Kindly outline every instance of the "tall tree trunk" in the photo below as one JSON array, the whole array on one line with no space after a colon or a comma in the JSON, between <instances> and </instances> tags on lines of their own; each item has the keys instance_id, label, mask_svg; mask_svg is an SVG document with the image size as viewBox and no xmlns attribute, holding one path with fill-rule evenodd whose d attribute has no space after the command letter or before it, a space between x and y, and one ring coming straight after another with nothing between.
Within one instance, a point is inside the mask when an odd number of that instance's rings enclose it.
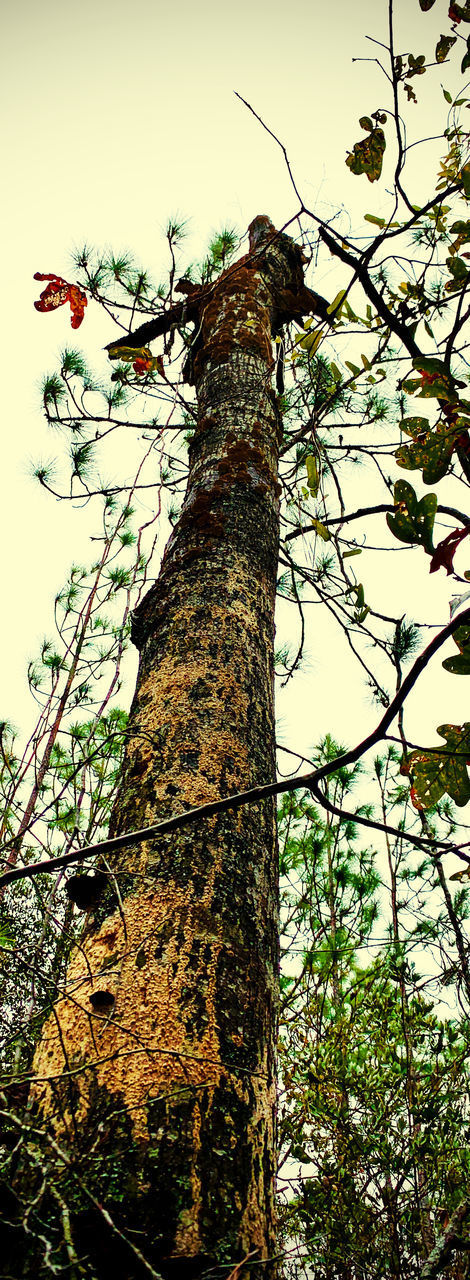
<instances>
[{"instance_id":1,"label":"tall tree trunk","mask_svg":"<svg viewBox=\"0 0 470 1280\"><path fill-rule=\"evenodd\" d=\"M266 1262L259 1275L274 1276L275 1076L275 1046L278 987L277 850L274 804L270 800L220 815L115 855L111 876L70 959L65 992L46 1023L35 1060L34 1109L65 1158L57 1156L57 1188L68 1208L73 1251L90 1259L83 1274L122 1280L149 1274L139 1254L164 1277L224 1276L247 1253ZM231 267L203 292L193 370L199 408L184 504L165 552L160 575L134 616L134 639L141 653L137 685L130 714L128 746L110 834L132 830L191 807L274 778L273 625L278 551L278 451L281 422L272 382L272 334L288 317L310 310L299 249L264 220L266 243ZM37 1255L20 1274L37 1275Z\"/></svg>"}]
</instances>

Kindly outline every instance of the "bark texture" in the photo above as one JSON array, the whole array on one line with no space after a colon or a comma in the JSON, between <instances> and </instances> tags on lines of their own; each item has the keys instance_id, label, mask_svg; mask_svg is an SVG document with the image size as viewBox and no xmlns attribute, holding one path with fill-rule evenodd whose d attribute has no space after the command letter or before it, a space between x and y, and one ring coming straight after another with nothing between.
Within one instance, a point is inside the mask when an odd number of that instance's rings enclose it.
<instances>
[{"instance_id":1,"label":"bark texture","mask_svg":"<svg viewBox=\"0 0 470 1280\"><path fill-rule=\"evenodd\" d=\"M265 1263L256 1274L274 1276L275 1083L275 1044L278 989L278 900L275 807L267 800L120 853L69 963L66 989L45 1026L35 1061L34 1109L66 1157L59 1180L70 1211L70 1231L77 1257L89 1259L82 1274L124 1280L149 1274L139 1254L163 1277L225 1276L247 1254ZM136 612L133 637L140 651L139 673L129 721L129 742L110 835L137 828L184 809L274 779L273 633L278 541L280 415L272 386L272 334L291 315L309 311L300 251L283 235L227 269L202 295L192 365L198 403L198 423L190 448L190 471L183 509L167 546L158 579ZM39 1274L26 1262L22 1275Z\"/></svg>"}]
</instances>

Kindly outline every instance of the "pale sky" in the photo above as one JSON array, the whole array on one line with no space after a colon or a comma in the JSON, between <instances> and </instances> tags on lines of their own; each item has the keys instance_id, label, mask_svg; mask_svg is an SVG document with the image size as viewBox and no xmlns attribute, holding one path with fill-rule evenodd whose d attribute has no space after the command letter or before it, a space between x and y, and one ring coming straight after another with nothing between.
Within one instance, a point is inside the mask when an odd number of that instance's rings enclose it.
<instances>
[{"instance_id":1,"label":"pale sky","mask_svg":"<svg viewBox=\"0 0 470 1280\"><path fill-rule=\"evenodd\" d=\"M165 248L162 231L169 216L189 218L188 256L201 256L212 232L229 223L243 232L257 213L267 213L280 226L295 213L296 204L280 151L233 94L238 90L285 143L306 203L324 215L343 205L357 230L366 211L380 214L386 191L352 176L344 164L346 153L361 134L357 117L389 105L386 86L374 61L352 63L352 57L373 59L380 50L365 39L367 34L386 40L387 0L298 0L292 7L277 0L241 0L237 3L142 0L136 6L122 0L22 0L8 8L3 24L4 176L2 289L3 297L3 493L0 514L4 616L0 645L0 716L19 721L26 715L24 670L43 635L52 633L52 602L72 561L89 559L90 515L43 495L27 476L28 460L53 456L59 445L42 419L37 387L42 374L55 368L57 352L73 338L96 373L104 376L108 367L102 345L112 337L108 323L90 306L79 335L71 335L66 308L44 317L32 307L39 288L32 278L36 270L73 277L69 251L84 242L132 251L158 278ZM328 627L316 611L310 664L303 681L278 704L294 748L305 749L328 729L350 743L371 728L376 718L360 680L330 661L336 650ZM431 14L422 15L417 0L397 0L396 7L406 49L418 54L432 49L439 32L449 30L447 0L437 0ZM429 579L416 551L414 561L420 593L418 610L413 572L408 572L408 607L420 617L448 620L447 599L455 588L441 573ZM417 82L422 104L407 116L417 136L443 126L439 80L453 92L460 81L454 63L441 69L431 83ZM430 707L436 688L436 670L423 681L419 713L424 735L443 719L461 722L464 688L456 677L446 677L441 710ZM392 587L389 555L382 568L371 564L370 575L389 606ZM324 257L314 286L331 297L340 285ZM420 167L417 153L415 199L420 199Z\"/></svg>"}]
</instances>

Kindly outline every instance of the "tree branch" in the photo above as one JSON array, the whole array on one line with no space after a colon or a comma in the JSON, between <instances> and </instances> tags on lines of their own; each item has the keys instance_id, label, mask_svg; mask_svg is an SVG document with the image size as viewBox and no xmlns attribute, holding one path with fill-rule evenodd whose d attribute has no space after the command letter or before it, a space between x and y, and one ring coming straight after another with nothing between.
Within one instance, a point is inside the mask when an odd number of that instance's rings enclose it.
<instances>
[{"instance_id":1,"label":"tree branch","mask_svg":"<svg viewBox=\"0 0 470 1280\"><path fill-rule=\"evenodd\" d=\"M122 337L107 344L104 349L108 351L113 348L122 346L136 348L146 345L155 338L164 334L174 325L187 321L196 321L198 313L198 306L203 290L203 286L196 294L192 294L190 300L186 299L127 334Z\"/></svg>"},{"instance_id":2,"label":"tree branch","mask_svg":"<svg viewBox=\"0 0 470 1280\"><path fill-rule=\"evenodd\" d=\"M267 798L303 787L312 789L332 773L355 762L385 737L387 731L419 677L431 659L458 627L470 624L470 608L458 613L444 629L436 635L414 663L376 728L360 743L320 768L284 781L261 785L186 811L137 831L130 832L90 845L71 853L28 866L17 867L0 877L0 889L18 879L52 871L86 859L92 856L104 856L126 847L163 836L198 819L202 819L248 804L257 803ZM455 846L439 841L411 836L400 831L402 837L423 848L430 846L456 852L465 862L470 863L470 857L464 854ZM323 793L318 791L320 803L324 802Z\"/></svg>"},{"instance_id":3,"label":"tree branch","mask_svg":"<svg viewBox=\"0 0 470 1280\"><path fill-rule=\"evenodd\" d=\"M355 512L349 514L336 517L322 517L322 523L327 526L338 524L344 524L369 515L392 512L396 509L394 504L383 503L375 506L357 509ZM436 508L438 513L448 515L455 519L460 520L465 527L470 526L470 517L466 516L456 508L440 505ZM287 534L285 538L286 542L301 536L310 531L315 531L315 525L308 525L304 527L297 527Z\"/></svg>"},{"instance_id":4,"label":"tree branch","mask_svg":"<svg viewBox=\"0 0 470 1280\"><path fill-rule=\"evenodd\" d=\"M460 1230L470 1211L470 1200L464 1200L453 1212L443 1233L439 1237L435 1246L427 1258L421 1273L421 1280L432 1280L451 1262L452 1254L456 1249L470 1251L470 1238L463 1239L460 1234Z\"/></svg>"},{"instance_id":5,"label":"tree branch","mask_svg":"<svg viewBox=\"0 0 470 1280\"><path fill-rule=\"evenodd\" d=\"M370 278L367 264L356 258L350 253L328 233L322 225L319 230L319 235L334 256L338 257L353 270L367 296L373 304L386 325L395 334L412 357L417 358L422 354L421 350L407 326L396 317L390 310Z\"/></svg>"}]
</instances>

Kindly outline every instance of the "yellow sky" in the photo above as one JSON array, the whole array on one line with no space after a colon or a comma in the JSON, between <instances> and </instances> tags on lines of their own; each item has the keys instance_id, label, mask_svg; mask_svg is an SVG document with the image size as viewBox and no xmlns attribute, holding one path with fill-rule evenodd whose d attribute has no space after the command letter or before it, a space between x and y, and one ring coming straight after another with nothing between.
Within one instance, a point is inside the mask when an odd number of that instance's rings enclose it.
<instances>
[{"instance_id":1,"label":"yellow sky","mask_svg":"<svg viewBox=\"0 0 470 1280\"><path fill-rule=\"evenodd\" d=\"M227 222L243 231L256 213L266 212L281 226L297 208L280 152L234 95L235 89L247 98L288 147L305 202L323 214L344 205L357 228L365 211L380 212L384 193L351 176L344 163L346 152L360 135L357 116L388 105L386 86L374 62L351 63L354 56L374 58L381 50L364 39L367 34L386 40L387 0L296 0L295 6L275 0L239 0L237 5L207 0L140 0L136 6L125 0L23 0L9 6L3 25L3 83L5 130L2 280L3 304L3 476L0 530L5 621L0 640L0 715L19 718L25 665L43 634L51 631L51 603L73 559L88 559L89 514L44 497L26 476L28 459L53 456L58 444L42 420L36 386L71 336L65 309L45 317L34 311L34 270L70 275L70 249L84 242L130 249L157 275L164 251L162 231L169 214L190 218L189 255L200 256L211 232ZM411 32L406 46L418 55L424 31L448 31L447 2L437 0L431 15L421 15L417 0L397 0L398 25ZM102 317L88 315L78 338L96 373L107 372L102 346L112 335ZM423 82L422 102L409 128L433 129L434 102ZM323 259L315 284L323 294L331 291L329 262ZM434 583L433 600L441 604L445 583ZM420 170L417 153L415 194L418 200ZM445 67L438 79L450 80Z\"/></svg>"}]
</instances>

